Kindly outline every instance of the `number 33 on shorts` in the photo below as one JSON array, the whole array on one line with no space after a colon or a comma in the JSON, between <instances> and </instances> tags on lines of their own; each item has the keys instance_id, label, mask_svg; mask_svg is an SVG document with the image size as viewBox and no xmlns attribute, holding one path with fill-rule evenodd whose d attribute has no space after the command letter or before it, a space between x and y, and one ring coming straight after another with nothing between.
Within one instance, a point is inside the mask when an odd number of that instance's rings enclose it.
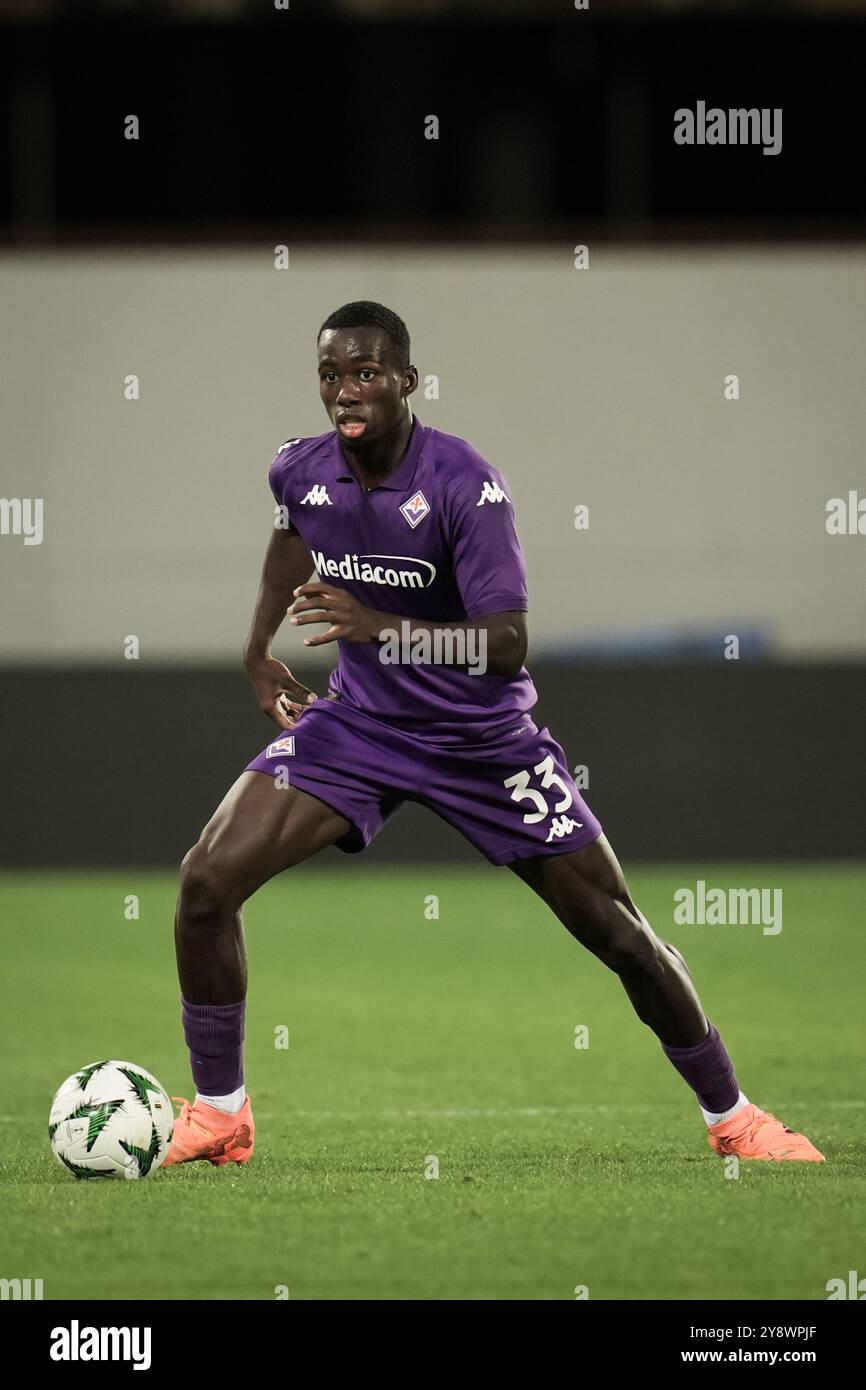
<instances>
[{"instance_id":1,"label":"number 33 on shorts","mask_svg":"<svg viewBox=\"0 0 866 1390\"><path fill-rule=\"evenodd\" d=\"M503 786L511 789L511 800L519 803L529 801L538 809L525 811L523 815L524 825L537 824L549 816L554 816L547 838L547 842L560 837L582 827L582 823L564 815L574 804L574 798L568 786L555 770L553 757L548 755L530 771L524 768L503 781ZM559 797L552 806L542 793L553 790ZM539 779L538 786L530 786L530 778L532 774Z\"/></svg>"}]
</instances>

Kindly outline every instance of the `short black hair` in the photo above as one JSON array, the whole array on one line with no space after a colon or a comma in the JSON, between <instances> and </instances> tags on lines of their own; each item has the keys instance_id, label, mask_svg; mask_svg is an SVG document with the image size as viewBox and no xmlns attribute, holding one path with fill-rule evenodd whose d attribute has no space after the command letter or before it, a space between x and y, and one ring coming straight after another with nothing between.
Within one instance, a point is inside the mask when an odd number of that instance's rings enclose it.
<instances>
[{"instance_id":1,"label":"short black hair","mask_svg":"<svg viewBox=\"0 0 866 1390\"><path fill-rule=\"evenodd\" d=\"M353 301L342 306L329 315L318 330L317 341L325 330L355 327L378 327L386 334L394 350L401 371L410 365L410 338L405 323L397 314L383 305L372 301Z\"/></svg>"}]
</instances>

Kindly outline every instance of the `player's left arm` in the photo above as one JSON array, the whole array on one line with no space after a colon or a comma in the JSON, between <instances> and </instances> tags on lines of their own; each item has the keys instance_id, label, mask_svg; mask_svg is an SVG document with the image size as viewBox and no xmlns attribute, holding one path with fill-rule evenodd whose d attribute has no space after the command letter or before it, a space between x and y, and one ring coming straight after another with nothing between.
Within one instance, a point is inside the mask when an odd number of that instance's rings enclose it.
<instances>
[{"instance_id":1,"label":"player's left arm","mask_svg":"<svg viewBox=\"0 0 866 1390\"><path fill-rule=\"evenodd\" d=\"M445 518L451 546L454 571L466 615L466 621L428 621L375 611L365 607L344 590L320 581L298 587L290 621L298 625L329 620L329 630L305 641L312 646L335 640L358 642L380 641L392 633L403 634L402 623L411 622L411 633L475 632L486 653L486 668L490 673L512 677L519 674L525 660L528 641L526 619L527 597L526 574L507 483L497 471L485 465L453 480L445 496Z\"/></svg>"}]
</instances>

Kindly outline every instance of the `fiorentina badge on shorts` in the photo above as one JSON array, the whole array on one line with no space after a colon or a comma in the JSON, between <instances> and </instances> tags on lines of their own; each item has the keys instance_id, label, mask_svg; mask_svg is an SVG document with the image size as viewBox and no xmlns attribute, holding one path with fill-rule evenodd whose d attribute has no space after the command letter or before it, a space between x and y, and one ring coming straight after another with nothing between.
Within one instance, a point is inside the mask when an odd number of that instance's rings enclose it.
<instances>
[{"instance_id":1,"label":"fiorentina badge on shorts","mask_svg":"<svg viewBox=\"0 0 866 1390\"><path fill-rule=\"evenodd\" d=\"M413 530L419 523L431 510L429 505L422 492L418 491L405 503L399 509Z\"/></svg>"},{"instance_id":2,"label":"fiorentina badge on shorts","mask_svg":"<svg viewBox=\"0 0 866 1390\"><path fill-rule=\"evenodd\" d=\"M288 755L294 755L294 736L282 736L269 745L266 752L266 756L270 757L280 753Z\"/></svg>"}]
</instances>

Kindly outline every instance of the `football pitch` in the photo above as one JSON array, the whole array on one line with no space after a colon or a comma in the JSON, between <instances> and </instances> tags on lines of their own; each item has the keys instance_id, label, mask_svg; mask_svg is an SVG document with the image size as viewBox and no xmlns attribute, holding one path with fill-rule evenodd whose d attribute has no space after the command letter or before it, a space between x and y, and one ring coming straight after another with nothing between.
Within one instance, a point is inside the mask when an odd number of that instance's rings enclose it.
<instances>
[{"instance_id":1,"label":"football pitch","mask_svg":"<svg viewBox=\"0 0 866 1390\"><path fill-rule=\"evenodd\" d=\"M567 1299L729 1299L825 1299L827 1281L864 1268L866 1211L863 994L866 950L862 923L866 865L834 864L625 865L633 895L658 932L685 952L708 1014L724 1035L747 1096L805 1134L827 1155L826 1165L741 1163L737 1177L709 1149L698 1107L612 976L570 938L539 901L506 870L428 866L396 869L351 864L335 852L281 877L258 894L245 912L250 976L245 1068L258 1132L251 1164L221 1170L201 1163L159 1171L143 1181L75 1182L49 1151L46 1120L54 1091L73 1070L104 1057L130 1060L152 1070L172 1095L193 1095L182 1031L171 933L176 874L138 871L18 873L0 875L5 989L0 1033L4 1061L0 1129L0 1278L42 1278L45 1299ZM673 894L701 879L720 885L782 888L783 929L771 936L758 925L673 926ZM124 915L129 894L138 897L138 920Z\"/></svg>"}]
</instances>

